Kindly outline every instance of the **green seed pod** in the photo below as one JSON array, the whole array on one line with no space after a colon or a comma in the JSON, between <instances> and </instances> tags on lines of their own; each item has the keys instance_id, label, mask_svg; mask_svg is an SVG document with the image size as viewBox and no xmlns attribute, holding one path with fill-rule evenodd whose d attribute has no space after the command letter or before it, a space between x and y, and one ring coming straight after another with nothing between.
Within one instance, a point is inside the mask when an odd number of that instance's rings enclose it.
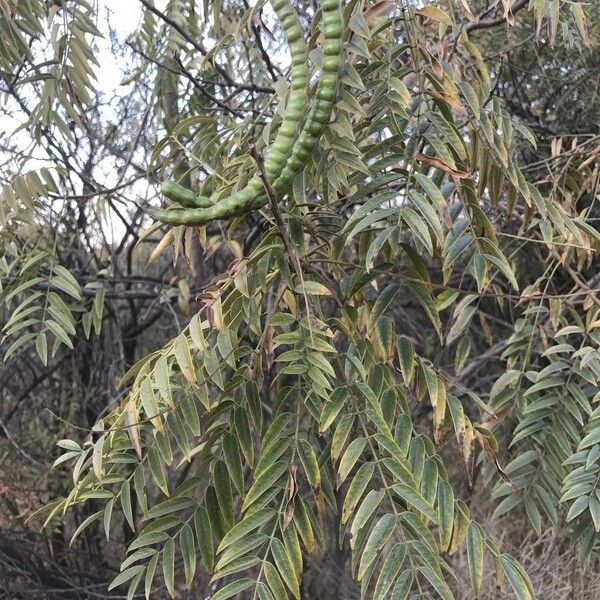
<instances>
[{"instance_id":1,"label":"green seed pod","mask_svg":"<svg viewBox=\"0 0 600 600\"><path fill-rule=\"evenodd\" d=\"M286 0L274 0L272 4L281 21L292 56L292 80L284 118L265 160L265 173L274 190L278 195L286 191L296 174L302 170L329 121L335 98L343 47L342 38L343 20L340 0L324 0L321 7L324 39L322 50L323 64L315 95L314 105L294 143L294 136L304 108L307 77L306 54L300 26L297 16ZM197 208L166 210L154 209L149 211L152 216L166 223L190 225L201 225L217 219L226 218L263 207L268 201L261 178L254 176L244 189L207 208ZM282 166L291 144L292 148L284 168Z\"/></svg>"},{"instance_id":2,"label":"green seed pod","mask_svg":"<svg viewBox=\"0 0 600 600\"><path fill-rule=\"evenodd\" d=\"M161 189L162 194L171 200L180 204L185 207L192 208L202 208L212 206L213 203L210 198L199 195L185 187L173 181L168 181L162 184Z\"/></svg>"},{"instance_id":3,"label":"green seed pod","mask_svg":"<svg viewBox=\"0 0 600 600\"><path fill-rule=\"evenodd\" d=\"M307 56L303 33L297 14L288 0L274 0L272 4L282 25L290 49L291 59L291 79L290 90L283 119L270 150L265 159L265 174L269 180L273 180L281 173L289 148L298 128L304 109L304 103L308 82L308 75Z\"/></svg>"},{"instance_id":4,"label":"green seed pod","mask_svg":"<svg viewBox=\"0 0 600 600\"><path fill-rule=\"evenodd\" d=\"M321 7L324 33L324 41L322 49L323 60L322 71L316 88L314 106L293 149L289 160L281 175L273 184L274 189L279 192L287 188L291 183L296 174L302 169L308 157L312 152L330 117L334 101L340 67L342 51L342 27L343 21L340 0L324 0Z\"/></svg>"}]
</instances>

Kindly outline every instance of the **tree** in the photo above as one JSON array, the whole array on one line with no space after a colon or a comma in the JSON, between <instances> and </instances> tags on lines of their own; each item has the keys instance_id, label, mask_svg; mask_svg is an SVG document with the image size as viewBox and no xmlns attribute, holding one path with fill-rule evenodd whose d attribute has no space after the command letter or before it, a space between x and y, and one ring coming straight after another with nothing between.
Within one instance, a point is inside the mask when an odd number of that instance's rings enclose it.
<instances>
[{"instance_id":1,"label":"tree","mask_svg":"<svg viewBox=\"0 0 600 600\"><path fill-rule=\"evenodd\" d=\"M465 552L472 597L489 588L489 573L523 600L536 594L528 574L475 517L466 496L492 482L496 518L523 509L534 531L568 528L584 563L592 556L600 529L598 387L597 213L599 132L564 103L564 90L550 89L523 69L534 48L545 73L568 71L591 116L595 95L580 83L594 65L599 12L572 2L513 2L342 2L196 3L171 0L162 8L143 0L141 27L115 54L130 66L125 92L107 100L94 89L95 48L101 43L96 11L83 0L4 2L0 50L6 103L20 130L4 143L10 166L0 202L5 361L34 382L70 377L78 396L44 417L60 437L55 496L37 514L52 528L72 509L79 517L73 540L100 526L127 549L109 589L174 596L193 585L212 599L318 597L324 590L309 591L302 572L315 555L335 556L369 598L457 597L460 552ZM122 233L108 232L105 219L118 220ZM10 436L18 452L36 461Z\"/></svg>"}]
</instances>

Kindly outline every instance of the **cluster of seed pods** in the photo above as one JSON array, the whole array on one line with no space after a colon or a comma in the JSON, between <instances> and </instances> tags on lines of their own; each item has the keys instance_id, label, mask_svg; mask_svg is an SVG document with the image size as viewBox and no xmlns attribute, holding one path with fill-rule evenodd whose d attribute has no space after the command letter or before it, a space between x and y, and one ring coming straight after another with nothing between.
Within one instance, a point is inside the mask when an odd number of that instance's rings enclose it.
<instances>
[{"instance_id":1,"label":"cluster of seed pods","mask_svg":"<svg viewBox=\"0 0 600 600\"><path fill-rule=\"evenodd\" d=\"M273 0L272 5L281 23L291 53L291 84L282 122L264 160L264 174L277 196L286 192L296 174L302 170L329 121L336 93L343 47L343 20L340 0L323 0L321 8L323 25L322 66L313 104L299 132L299 126L303 116L307 97L308 79L307 55L303 33L298 17L289 0ZM244 188L219 201L200 195L172 181L165 182L162 187L162 194L184 207L173 209L148 209L148 213L161 222L178 225L201 225L215 220L228 218L260 208L269 202L263 179L257 175L252 177Z\"/></svg>"}]
</instances>

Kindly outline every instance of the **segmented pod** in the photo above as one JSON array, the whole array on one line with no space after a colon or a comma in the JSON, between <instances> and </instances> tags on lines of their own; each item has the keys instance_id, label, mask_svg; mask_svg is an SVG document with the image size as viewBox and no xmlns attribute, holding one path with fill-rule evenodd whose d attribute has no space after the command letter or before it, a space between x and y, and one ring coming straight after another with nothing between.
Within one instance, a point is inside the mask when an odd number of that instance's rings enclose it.
<instances>
[{"instance_id":1,"label":"segmented pod","mask_svg":"<svg viewBox=\"0 0 600 600\"><path fill-rule=\"evenodd\" d=\"M270 180L275 175L272 185L276 193L280 194L287 189L296 174L302 170L330 118L337 87L343 44L342 36L343 22L341 7L341 0L324 0L322 10L324 41L322 49L322 73L316 88L314 105L298 137L292 147L292 151L284 167L277 176L278 171L283 163L287 143L291 138L295 126L291 117L283 122L279 133L265 162L265 170ZM148 211L156 218L166 223L182 225L198 225L244 213L264 206L268 202L263 183L258 177L253 177L245 188L228 198L218 202L207 208L197 208ZM304 84L300 87L299 51L292 59L292 65L297 60L296 81L292 80L291 89L286 112L291 109L292 115L301 114L304 100ZM284 0L275 0L273 7L281 11L284 4L292 12L292 16L282 15L282 22L290 47L302 38L301 30L294 12ZM297 25L292 26L292 19Z\"/></svg>"},{"instance_id":2,"label":"segmented pod","mask_svg":"<svg viewBox=\"0 0 600 600\"><path fill-rule=\"evenodd\" d=\"M213 201L209 197L202 196L183 186L173 181L167 181L162 185L161 190L164 196L180 204L181 206L189 208L205 208L213 205Z\"/></svg>"},{"instance_id":3,"label":"segmented pod","mask_svg":"<svg viewBox=\"0 0 600 600\"><path fill-rule=\"evenodd\" d=\"M303 33L298 17L290 3L286 0L274 0L272 4L281 22L290 49L291 59L291 77L290 90L283 119L265 159L265 173L269 180L275 179L281 172L297 132L298 126L303 114L308 84L308 71L307 56Z\"/></svg>"},{"instance_id":4,"label":"segmented pod","mask_svg":"<svg viewBox=\"0 0 600 600\"><path fill-rule=\"evenodd\" d=\"M301 26L297 14L288 0L273 0L272 5L281 23L291 53L291 77L290 90L283 119L265 159L264 168L268 180L276 180L281 173L297 133L299 123L303 114L308 82L307 55ZM252 207L253 202L264 193L263 183L260 177L254 176L243 189L216 204L209 199L195 194L190 190L169 182L163 184L162 191L164 195L189 208L188 209L158 210L150 210L151 214L161 221L179 224L200 224L215 219L227 217ZM210 210L198 212L197 208L210 207Z\"/></svg>"},{"instance_id":5,"label":"segmented pod","mask_svg":"<svg viewBox=\"0 0 600 600\"><path fill-rule=\"evenodd\" d=\"M340 0L324 0L321 8L323 23L324 42L322 49L322 67L321 76L317 84L314 105L294 146L291 154L281 174L273 184L275 191L279 192L285 190L291 183L296 174L303 169L308 158L314 149L330 118L335 98L343 47L342 30L342 16ZM265 199L260 199L264 205Z\"/></svg>"}]
</instances>

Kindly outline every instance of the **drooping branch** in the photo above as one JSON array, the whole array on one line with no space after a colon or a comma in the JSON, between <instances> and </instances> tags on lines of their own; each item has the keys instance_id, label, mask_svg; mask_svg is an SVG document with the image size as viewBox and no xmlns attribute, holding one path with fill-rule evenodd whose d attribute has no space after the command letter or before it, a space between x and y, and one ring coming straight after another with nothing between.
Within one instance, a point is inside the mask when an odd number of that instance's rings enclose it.
<instances>
[{"instance_id":1,"label":"drooping branch","mask_svg":"<svg viewBox=\"0 0 600 600\"><path fill-rule=\"evenodd\" d=\"M464 28L465 31L470 32L475 30L492 28L507 22L504 15L495 18L485 19L478 18L476 21L467 24ZM517 0L511 8L510 11L513 15L528 5L529 0Z\"/></svg>"}]
</instances>

